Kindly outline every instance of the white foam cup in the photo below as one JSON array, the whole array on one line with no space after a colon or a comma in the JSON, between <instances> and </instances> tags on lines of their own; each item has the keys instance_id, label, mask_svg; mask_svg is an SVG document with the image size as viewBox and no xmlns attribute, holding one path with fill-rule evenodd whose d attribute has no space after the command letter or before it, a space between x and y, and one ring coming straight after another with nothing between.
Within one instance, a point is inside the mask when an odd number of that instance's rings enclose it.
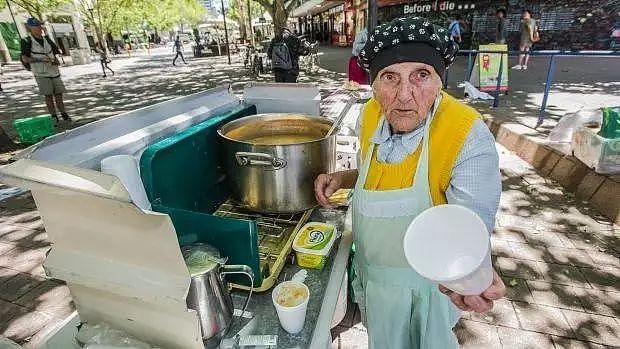
<instances>
[{"instance_id":1,"label":"white foam cup","mask_svg":"<svg viewBox=\"0 0 620 349\"><path fill-rule=\"evenodd\" d=\"M281 325L288 333L293 334L299 333L303 328L305 322L306 312L310 294L307 286L303 283L296 281L285 281L276 286L272 292L272 300L275 307ZM288 284L293 284L305 288L306 294L306 298L302 303L292 307L287 307L283 306L276 301L277 297L283 286Z\"/></svg>"},{"instance_id":2,"label":"white foam cup","mask_svg":"<svg viewBox=\"0 0 620 349\"><path fill-rule=\"evenodd\" d=\"M408 262L417 273L426 278L462 295L479 295L491 285L493 277L493 271L491 263L489 234L483 221L477 214L469 209L459 205L441 205L429 208L416 217L408 227L403 242L405 256Z\"/></svg>"}]
</instances>

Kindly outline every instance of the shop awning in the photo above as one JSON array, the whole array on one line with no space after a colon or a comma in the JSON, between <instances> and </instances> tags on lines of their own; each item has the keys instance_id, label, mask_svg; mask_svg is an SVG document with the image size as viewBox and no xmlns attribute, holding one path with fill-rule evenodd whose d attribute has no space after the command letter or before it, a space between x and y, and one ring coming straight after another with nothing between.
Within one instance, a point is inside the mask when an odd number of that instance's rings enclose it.
<instances>
[{"instance_id":1,"label":"shop awning","mask_svg":"<svg viewBox=\"0 0 620 349\"><path fill-rule=\"evenodd\" d=\"M343 4L345 2L342 0L308 0L298 7L291 12L290 17L299 17L312 16L316 14L324 12L336 6Z\"/></svg>"}]
</instances>

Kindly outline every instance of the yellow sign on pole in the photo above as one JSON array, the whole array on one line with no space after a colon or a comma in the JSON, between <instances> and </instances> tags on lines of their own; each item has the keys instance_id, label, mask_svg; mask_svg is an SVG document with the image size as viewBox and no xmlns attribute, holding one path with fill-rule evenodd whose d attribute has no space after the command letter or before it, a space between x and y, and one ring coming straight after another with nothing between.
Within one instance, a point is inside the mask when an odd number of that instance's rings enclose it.
<instances>
[{"instance_id":1,"label":"yellow sign on pole","mask_svg":"<svg viewBox=\"0 0 620 349\"><path fill-rule=\"evenodd\" d=\"M499 53L485 53L485 51L496 51L508 52L507 44L490 44L488 45L479 45L479 51L483 51L477 54L475 67L471 76L472 84L480 89L478 90L487 92L496 90L498 81L500 62L501 60L502 68L502 74L500 87L500 91L504 92L508 90L508 55Z\"/></svg>"}]
</instances>

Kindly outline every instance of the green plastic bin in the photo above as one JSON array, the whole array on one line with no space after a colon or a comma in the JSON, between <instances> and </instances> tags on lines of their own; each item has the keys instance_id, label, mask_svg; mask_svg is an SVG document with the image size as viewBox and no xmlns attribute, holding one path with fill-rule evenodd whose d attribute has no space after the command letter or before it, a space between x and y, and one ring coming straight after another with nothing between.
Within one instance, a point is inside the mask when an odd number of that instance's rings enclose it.
<instances>
[{"instance_id":1,"label":"green plastic bin","mask_svg":"<svg viewBox=\"0 0 620 349\"><path fill-rule=\"evenodd\" d=\"M16 131L20 142L23 144L29 145L37 143L55 133L53 122L50 114L46 114L27 118L18 119L13 122L13 125Z\"/></svg>"},{"instance_id":2,"label":"green plastic bin","mask_svg":"<svg viewBox=\"0 0 620 349\"><path fill-rule=\"evenodd\" d=\"M601 129L598 134L600 136L604 138L611 139L620 139L620 106L616 107L606 107L602 108L603 112L603 116Z\"/></svg>"}]
</instances>

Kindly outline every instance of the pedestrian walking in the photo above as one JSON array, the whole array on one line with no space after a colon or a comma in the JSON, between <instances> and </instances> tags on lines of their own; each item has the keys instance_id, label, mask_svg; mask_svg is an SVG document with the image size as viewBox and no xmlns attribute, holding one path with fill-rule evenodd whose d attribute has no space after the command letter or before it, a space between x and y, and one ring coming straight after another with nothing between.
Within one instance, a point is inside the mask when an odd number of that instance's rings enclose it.
<instances>
[{"instance_id":1,"label":"pedestrian walking","mask_svg":"<svg viewBox=\"0 0 620 349\"><path fill-rule=\"evenodd\" d=\"M497 24L496 27L495 39L495 43L500 44L505 44L506 42L506 10L502 8L501 8L496 11Z\"/></svg>"},{"instance_id":2,"label":"pedestrian walking","mask_svg":"<svg viewBox=\"0 0 620 349\"><path fill-rule=\"evenodd\" d=\"M271 41L267 53L272 60L272 67L274 72L275 82L292 83L296 83L299 73L299 56L309 54L309 47L306 41L304 44L295 34L286 28L279 30Z\"/></svg>"},{"instance_id":3,"label":"pedestrian walking","mask_svg":"<svg viewBox=\"0 0 620 349\"><path fill-rule=\"evenodd\" d=\"M616 22L612 28L610 36L610 49L615 50L616 50L620 49L620 21Z\"/></svg>"},{"instance_id":4,"label":"pedestrian walking","mask_svg":"<svg viewBox=\"0 0 620 349\"><path fill-rule=\"evenodd\" d=\"M173 65L176 66L176 61L180 56L184 64L188 64L184 59L182 42L181 41L179 35L177 35L173 47L174 52L176 52L176 54L173 60Z\"/></svg>"},{"instance_id":5,"label":"pedestrian walking","mask_svg":"<svg viewBox=\"0 0 620 349\"><path fill-rule=\"evenodd\" d=\"M512 67L512 69L519 70L527 70L530 56L527 52L529 52L534 43L540 40L538 29L536 22L532 17L530 10L525 9L522 14L521 31L520 44L519 48L522 53L519 56L519 64Z\"/></svg>"},{"instance_id":6,"label":"pedestrian walking","mask_svg":"<svg viewBox=\"0 0 620 349\"><path fill-rule=\"evenodd\" d=\"M454 15L452 20L448 28L448 32L449 31L451 36L456 42L461 43L462 41L461 31L461 27L460 22L462 18L460 15Z\"/></svg>"},{"instance_id":7,"label":"pedestrian walking","mask_svg":"<svg viewBox=\"0 0 620 349\"><path fill-rule=\"evenodd\" d=\"M356 34L355 39L353 44L352 55L349 60L348 71L348 80L357 82L357 83L365 85L368 84L368 75L366 71L359 66L359 54L365 45L367 41L368 31L367 33L367 28L364 28Z\"/></svg>"},{"instance_id":8,"label":"pedestrian walking","mask_svg":"<svg viewBox=\"0 0 620 349\"><path fill-rule=\"evenodd\" d=\"M110 71L114 77L115 73L108 65L111 61L108 57L106 52L102 45L98 45L98 49L97 50L100 56L100 62L102 69L103 73L103 77L105 78L107 77L106 73L106 69Z\"/></svg>"},{"instance_id":9,"label":"pedestrian walking","mask_svg":"<svg viewBox=\"0 0 620 349\"><path fill-rule=\"evenodd\" d=\"M44 96L47 108L52 117L58 122L59 120L57 113L58 110L64 120L71 120L65 109L63 95L66 91L65 87L60 75L59 62L56 56L61 53L55 43L43 32L42 24L37 18L29 18L25 24L29 32L29 36L21 41L21 60L26 68L32 71L38 86L40 94Z\"/></svg>"}]
</instances>

